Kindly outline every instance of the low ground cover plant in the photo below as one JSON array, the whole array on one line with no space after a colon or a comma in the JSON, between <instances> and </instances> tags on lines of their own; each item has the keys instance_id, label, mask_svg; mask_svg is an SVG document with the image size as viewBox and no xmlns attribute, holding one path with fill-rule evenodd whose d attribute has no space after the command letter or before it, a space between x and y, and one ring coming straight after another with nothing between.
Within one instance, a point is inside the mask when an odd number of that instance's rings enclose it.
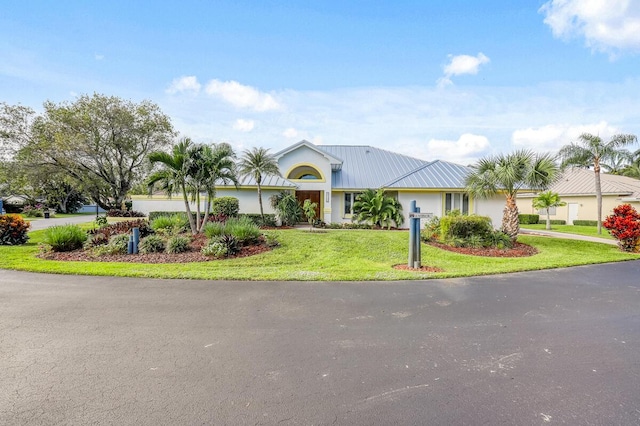
<instances>
[{"instance_id":1,"label":"low ground cover plant","mask_svg":"<svg viewBox=\"0 0 640 426\"><path fill-rule=\"evenodd\" d=\"M88 237L87 233L78 226L76 225L58 225L46 229L45 231L44 242L50 246L53 251L60 252L72 251L83 247L83 245Z\"/></svg>"},{"instance_id":2,"label":"low ground cover plant","mask_svg":"<svg viewBox=\"0 0 640 426\"><path fill-rule=\"evenodd\" d=\"M28 241L29 237L27 234L30 224L17 214L8 214L4 215L0 215L0 245L19 245L24 244Z\"/></svg>"},{"instance_id":3,"label":"low ground cover plant","mask_svg":"<svg viewBox=\"0 0 640 426\"><path fill-rule=\"evenodd\" d=\"M183 214L174 214L166 216L159 216L151 221L150 224L151 227L155 232L167 235L180 234L178 233L186 232L189 228L189 223L186 216Z\"/></svg>"},{"instance_id":4,"label":"low ground cover plant","mask_svg":"<svg viewBox=\"0 0 640 426\"><path fill-rule=\"evenodd\" d=\"M164 238L159 235L153 234L141 239L139 244L138 249L141 254L160 253L165 251L166 244Z\"/></svg>"},{"instance_id":5,"label":"low ground cover plant","mask_svg":"<svg viewBox=\"0 0 640 426\"><path fill-rule=\"evenodd\" d=\"M640 252L640 214L629 204L623 204L614 208L613 214L607 217L602 225L618 240L618 244L621 250L628 252Z\"/></svg>"}]
</instances>

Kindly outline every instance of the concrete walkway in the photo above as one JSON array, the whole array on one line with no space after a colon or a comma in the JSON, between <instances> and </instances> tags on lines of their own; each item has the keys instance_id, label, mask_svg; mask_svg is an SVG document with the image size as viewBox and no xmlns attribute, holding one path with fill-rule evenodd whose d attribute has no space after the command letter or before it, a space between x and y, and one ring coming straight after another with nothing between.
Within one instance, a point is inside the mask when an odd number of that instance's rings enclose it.
<instances>
[{"instance_id":1,"label":"concrete walkway","mask_svg":"<svg viewBox=\"0 0 640 426\"><path fill-rule=\"evenodd\" d=\"M52 218L48 219L40 218L33 220L27 218L25 219L31 223L30 231L42 230L50 227L58 225L73 224L78 224L91 222L95 220L95 215L81 215L83 216L78 216L59 218Z\"/></svg>"},{"instance_id":2,"label":"concrete walkway","mask_svg":"<svg viewBox=\"0 0 640 426\"><path fill-rule=\"evenodd\" d=\"M551 231L543 230L538 230L522 229L521 227L520 232L521 235L528 235L545 236L557 238L579 240L586 241L595 242L613 245L617 245L616 241L611 239L595 237L579 235L577 234L570 234Z\"/></svg>"}]
</instances>

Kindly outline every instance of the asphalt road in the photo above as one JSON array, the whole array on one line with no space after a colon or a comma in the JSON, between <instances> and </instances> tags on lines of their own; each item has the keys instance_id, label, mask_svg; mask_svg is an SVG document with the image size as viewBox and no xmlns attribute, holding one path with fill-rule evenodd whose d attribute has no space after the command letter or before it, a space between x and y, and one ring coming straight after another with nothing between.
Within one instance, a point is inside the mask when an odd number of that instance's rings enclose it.
<instances>
[{"instance_id":1,"label":"asphalt road","mask_svg":"<svg viewBox=\"0 0 640 426\"><path fill-rule=\"evenodd\" d=\"M0 271L0 425L108 424L127 425L195 424L444 425L638 425L640 416L640 261L468 279L381 283L219 282L64 276Z\"/></svg>"}]
</instances>

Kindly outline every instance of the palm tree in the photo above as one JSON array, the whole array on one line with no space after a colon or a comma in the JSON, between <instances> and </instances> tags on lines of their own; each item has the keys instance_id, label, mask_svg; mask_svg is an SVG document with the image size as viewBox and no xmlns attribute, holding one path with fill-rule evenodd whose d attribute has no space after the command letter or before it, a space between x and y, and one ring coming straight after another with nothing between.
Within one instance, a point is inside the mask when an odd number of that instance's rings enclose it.
<instances>
[{"instance_id":1,"label":"palm tree","mask_svg":"<svg viewBox=\"0 0 640 426\"><path fill-rule=\"evenodd\" d=\"M160 163L164 166L162 169L153 173L148 177L147 182L150 192L156 183L160 182L163 190L165 190L169 196L179 191L182 193L185 205L185 209L192 233L194 234L198 231L189 205L188 181L190 176L192 164L192 155L195 147L189 138L183 138L179 143L174 146L171 153L160 151L150 153L148 157L151 163Z\"/></svg>"},{"instance_id":2,"label":"palm tree","mask_svg":"<svg viewBox=\"0 0 640 426\"><path fill-rule=\"evenodd\" d=\"M253 177L257 185L260 210L262 220L264 223L264 218L261 187L262 179L265 175L275 175L280 176L280 174L277 161L273 155L269 154L269 149L255 147L250 150L245 150L239 164L239 172L241 175Z\"/></svg>"},{"instance_id":3,"label":"palm tree","mask_svg":"<svg viewBox=\"0 0 640 426\"><path fill-rule=\"evenodd\" d=\"M616 175L621 175L623 171L632 161L633 157L632 153L625 149L621 149L613 153L610 158L601 160L601 166L604 171L609 174Z\"/></svg>"},{"instance_id":4,"label":"palm tree","mask_svg":"<svg viewBox=\"0 0 640 426\"><path fill-rule=\"evenodd\" d=\"M598 136L587 133L583 133L579 138L579 141L564 146L559 150L559 155L562 160L562 168L571 165L585 167L589 167L593 166L595 175L595 185L597 205L597 233L601 235L602 231L601 223L602 221L602 196L600 176L601 166L601 162L609 160L615 157L622 147L630 145L637 141L636 135L622 134L615 135L606 143Z\"/></svg>"},{"instance_id":5,"label":"palm tree","mask_svg":"<svg viewBox=\"0 0 640 426\"><path fill-rule=\"evenodd\" d=\"M359 222L369 222L371 225L390 228L392 223L399 227L403 222L402 206L395 198L386 195L383 188L376 190L368 189L356 197L356 201L353 206L354 215L354 219Z\"/></svg>"},{"instance_id":6,"label":"palm tree","mask_svg":"<svg viewBox=\"0 0 640 426\"><path fill-rule=\"evenodd\" d=\"M551 229L550 222L550 208L564 206L566 205L566 202L561 201L559 194L551 191L546 191L539 194L533 200L533 207L536 209L546 209L546 229L549 230Z\"/></svg>"},{"instance_id":7,"label":"palm tree","mask_svg":"<svg viewBox=\"0 0 640 426\"><path fill-rule=\"evenodd\" d=\"M625 167L622 171L622 175L630 177L637 179L640 179L640 149L632 153L632 158L630 164Z\"/></svg>"},{"instance_id":8,"label":"palm tree","mask_svg":"<svg viewBox=\"0 0 640 426\"><path fill-rule=\"evenodd\" d=\"M516 194L522 189L546 189L553 183L558 173L558 167L554 161L553 157L548 154L537 154L527 150L519 150L507 155L501 154L481 159L475 164L471 166L472 170L465 180L466 190L473 196L480 198L488 198L498 193L504 193L506 197L506 203L503 213L501 230L515 242L519 229L518 209L516 203Z\"/></svg>"},{"instance_id":9,"label":"palm tree","mask_svg":"<svg viewBox=\"0 0 640 426\"><path fill-rule=\"evenodd\" d=\"M199 233L203 231L204 226L207 222L211 208L211 204L216 194L216 184L238 184L237 178L235 160L236 156L231 146L226 143L209 145L198 145L194 154L192 169L192 178L198 190L196 194L198 210L196 217L196 228ZM204 212L204 218L200 222L200 189L206 190L206 196Z\"/></svg>"}]
</instances>

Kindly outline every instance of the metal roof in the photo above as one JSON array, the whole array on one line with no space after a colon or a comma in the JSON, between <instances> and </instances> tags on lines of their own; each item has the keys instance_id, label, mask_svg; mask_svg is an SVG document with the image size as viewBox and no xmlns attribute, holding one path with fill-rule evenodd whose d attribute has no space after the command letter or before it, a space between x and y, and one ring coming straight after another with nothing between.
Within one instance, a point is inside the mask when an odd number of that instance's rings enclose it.
<instances>
[{"instance_id":1,"label":"metal roof","mask_svg":"<svg viewBox=\"0 0 640 426\"><path fill-rule=\"evenodd\" d=\"M560 196L575 195L595 195L595 174L593 170L576 168L566 170L556 182L550 187L550 191L558 193ZM634 179L629 177L600 173L602 195L613 195L626 196L632 198L640 198L640 180ZM535 194L523 194L523 198L529 196L535 196Z\"/></svg>"},{"instance_id":2,"label":"metal roof","mask_svg":"<svg viewBox=\"0 0 640 426\"><path fill-rule=\"evenodd\" d=\"M439 160L435 160L403 175L383 185L386 188L465 188L464 182L466 175L470 172L470 168L457 164Z\"/></svg>"},{"instance_id":3,"label":"metal roof","mask_svg":"<svg viewBox=\"0 0 640 426\"><path fill-rule=\"evenodd\" d=\"M294 188L298 186L296 184L284 178L279 176L269 175L263 175L261 185L263 187L290 188ZM238 187L257 186L256 182L254 178L250 176L241 176L238 181ZM233 187L233 184L223 185L225 184L218 184L215 186L226 187Z\"/></svg>"},{"instance_id":4,"label":"metal roof","mask_svg":"<svg viewBox=\"0 0 640 426\"><path fill-rule=\"evenodd\" d=\"M428 164L429 162L378 148L367 146L333 145L323 145L315 147L335 158L342 159L342 169L332 171L332 189L362 189L383 187L386 183Z\"/></svg>"}]
</instances>

